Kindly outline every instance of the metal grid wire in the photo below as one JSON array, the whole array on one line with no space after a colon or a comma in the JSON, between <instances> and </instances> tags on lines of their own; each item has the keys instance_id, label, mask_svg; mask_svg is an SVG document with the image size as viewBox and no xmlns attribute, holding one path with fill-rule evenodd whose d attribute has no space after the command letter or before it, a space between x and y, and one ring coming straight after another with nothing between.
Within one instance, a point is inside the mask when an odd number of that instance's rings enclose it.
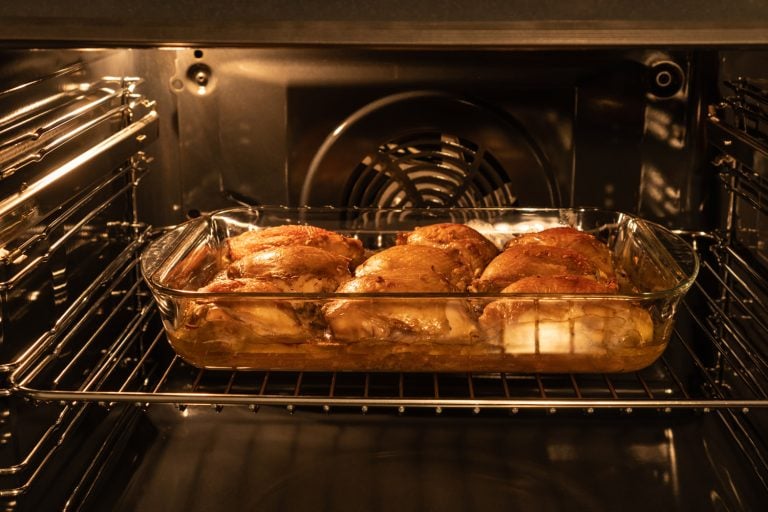
<instances>
[{"instance_id":1,"label":"metal grid wire","mask_svg":"<svg viewBox=\"0 0 768 512\"><path fill-rule=\"evenodd\" d=\"M137 184L147 171L145 156L137 151L155 137L149 126L157 124L154 110L134 123L132 116L152 106L144 103L135 113L132 104L141 98L131 92L135 79L105 79L72 87L57 87L54 95L40 97L29 107L4 116L0 125L0 185L14 193L2 200L0 227L3 243L0 282L5 329L4 348L0 357L0 395L12 394L7 375L26 359L39 356L45 347L58 354L55 343L67 343L98 307L124 308L138 289L137 254L143 243L139 234L145 227L130 222L126 216ZM53 459L55 452L72 437L83 422L98 407L91 403L67 404L35 412L32 407L21 407L13 398L0 401L0 436L4 466L0 468L0 498L9 500L6 504L13 508L15 498L27 493ZM81 177L86 185L72 192L66 184L67 175ZM37 81L3 94L27 94ZM80 64L60 70L55 77L80 72ZM29 180L16 194L15 182L19 180ZM76 153L64 151L68 144L79 145ZM63 153L50 159L42 157L62 149ZM32 421L20 436L20 427L27 419ZM122 313L125 319L133 313Z\"/></svg>"},{"instance_id":2,"label":"metal grid wire","mask_svg":"<svg viewBox=\"0 0 768 512\"><path fill-rule=\"evenodd\" d=\"M765 358L750 350L741 328L725 316L720 297L714 297L700 281L679 310L679 320L666 353L651 368L628 374L583 374L543 375L539 374L353 373L272 372L200 370L188 365L170 349L151 298L131 276L133 262L126 265L115 277L119 285L106 287L110 300L118 302L111 308L99 304L83 318L94 318L55 342L56 351L24 367L13 376L19 390L37 400L120 402L226 405L282 405L291 410L299 406L320 407L327 411L334 407L358 407L364 412L373 407L395 408L401 412L409 408L430 408L439 413L446 409L507 409L513 413L523 409L582 409L589 413L597 409L620 409L628 413L636 409L656 409L668 412L676 408L737 409L768 406ZM722 268L717 265L718 248L710 244L711 258L705 258L704 271L710 279L721 279ZM740 386L723 386L722 365L728 365ZM710 352L699 350L702 341L712 347ZM723 330L719 335L712 328L716 325ZM738 304L740 295L730 296ZM74 339L86 340L75 345Z\"/></svg>"}]
</instances>

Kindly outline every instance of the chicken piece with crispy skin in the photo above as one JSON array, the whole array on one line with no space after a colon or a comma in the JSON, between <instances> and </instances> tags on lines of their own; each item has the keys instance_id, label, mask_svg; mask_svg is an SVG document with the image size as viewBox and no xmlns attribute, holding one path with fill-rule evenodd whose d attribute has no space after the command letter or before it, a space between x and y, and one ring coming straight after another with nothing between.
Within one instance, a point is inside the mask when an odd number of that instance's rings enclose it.
<instances>
[{"instance_id":1,"label":"chicken piece with crispy skin","mask_svg":"<svg viewBox=\"0 0 768 512\"><path fill-rule=\"evenodd\" d=\"M423 275L433 272L442 277L459 291L464 291L470 283L472 278L472 272L454 256L440 248L424 245L396 245L374 254L356 268L355 273L357 277L379 274L398 270L407 275Z\"/></svg>"},{"instance_id":2,"label":"chicken piece with crispy skin","mask_svg":"<svg viewBox=\"0 0 768 512\"><path fill-rule=\"evenodd\" d=\"M445 293L455 291L454 287L443 277L434 272L410 272L401 270L385 270L379 273L357 277L343 284L337 291L341 293L376 293L381 295L375 298L345 299L334 300L323 307L323 312L336 340L347 342L372 341L410 343L438 343L469 344L477 339L477 327L467 301L460 298L453 300L431 300L423 298L387 298L386 294L425 292Z\"/></svg>"},{"instance_id":3,"label":"chicken piece with crispy skin","mask_svg":"<svg viewBox=\"0 0 768 512\"><path fill-rule=\"evenodd\" d=\"M516 281L529 276L581 275L585 276L598 277L599 272L595 264L577 252L563 247L528 244L512 245L493 259L483 272L480 278L475 280L473 284L473 290L480 292L498 292Z\"/></svg>"},{"instance_id":4,"label":"chicken piece with crispy skin","mask_svg":"<svg viewBox=\"0 0 768 512\"><path fill-rule=\"evenodd\" d=\"M187 315L185 329L204 331L202 338L209 340L219 340L231 350L248 340L256 338L277 339L284 343L304 341L310 332L302 322L291 302L276 300L263 301L233 296L213 297L209 300L194 300L191 312ZM221 277L197 291L215 294L260 293L282 293L281 288L270 282L249 278L226 279Z\"/></svg>"},{"instance_id":5,"label":"chicken piece with crispy skin","mask_svg":"<svg viewBox=\"0 0 768 512\"><path fill-rule=\"evenodd\" d=\"M230 279L239 278L254 278L271 283L285 292L317 293L332 292L341 284L351 278L348 266L348 259L319 248L311 246L298 245L296 246L281 246L269 248L249 254L229 265L227 275Z\"/></svg>"},{"instance_id":6,"label":"chicken piece with crispy skin","mask_svg":"<svg viewBox=\"0 0 768 512\"><path fill-rule=\"evenodd\" d=\"M626 301L607 298L570 300L558 298L557 294L586 294L611 295L616 293L615 283L601 282L586 276L531 276L519 280L503 289L501 293L540 294L554 294L552 298L539 297L535 299L513 298L496 300L487 305L479 321L485 333L492 339L498 339L507 354L577 354L604 355L620 350L641 347L653 340L654 328L652 319L647 311Z\"/></svg>"},{"instance_id":7,"label":"chicken piece with crispy skin","mask_svg":"<svg viewBox=\"0 0 768 512\"><path fill-rule=\"evenodd\" d=\"M507 249L520 245L540 245L566 248L578 253L593 263L602 274L605 279L615 279L615 272L610 250L606 245L590 234L571 227L558 227L537 232L524 234L511 239L506 245Z\"/></svg>"},{"instance_id":8,"label":"chicken piece with crispy skin","mask_svg":"<svg viewBox=\"0 0 768 512\"><path fill-rule=\"evenodd\" d=\"M188 290L194 290L198 288L209 281L211 274L215 274L220 268L222 263L221 252L223 252L206 245L199 245L191 250L183 259L174 265L165 275L163 279L163 284L172 288Z\"/></svg>"},{"instance_id":9,"label":"chicken piece with crispy skin","mask_svg":"<svg viewBox=\"0 0 768 512\"><path fill-rule=\"evenodd\" d=\"M600 281L593 276L585 275L561 275L551 276L533 275L520 279L504 288L501 293L559 294L601 294L605 295L618 293L615 283L610 281Z\"/></svg>"},{"instance_id":10,"label":"chicken piece with crispy skin","mask_svg":"<svg viewBox=\"0 0 768 512\"><path fill-rule=\"evenodd\" d=\"M498 253L496 246L473 228L462 224L446 223L439 223L415 228L411 233L404 233L398 236L397 244L422 245L437 247L445 250L467 266L472 272L474 277L479 276L485 267Z\"/></svg>"},{"instance_id":11,"label":"chicken piece with crispy skin","mask_svg":"<svg viewBox=\"0 0 768 512\"><path fill-rule=\"evenodd\" d=\"M359 240L341 235L318 227L306 225L283 225L245 232L237 236L226 239L230 261L234 262L252 253L269 248L289 246L309 246L319 248L348 259L352 268L364 260L364 250L362 244Z\"/></svg>"}]
</instances>

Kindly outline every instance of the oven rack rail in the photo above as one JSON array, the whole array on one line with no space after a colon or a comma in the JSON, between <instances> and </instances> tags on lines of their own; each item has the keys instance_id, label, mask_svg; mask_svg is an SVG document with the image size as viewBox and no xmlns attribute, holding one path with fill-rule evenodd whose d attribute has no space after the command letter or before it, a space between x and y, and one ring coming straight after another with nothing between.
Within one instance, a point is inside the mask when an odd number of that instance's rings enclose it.
<instances>
[{"instance_id":1,"label":"oven rack rail","mask_svg":"<svg viewBox=\"0 0 768 512\"><path fill-rule=\"evenodd\" d=\"M153 104L134 91L141 79L129 77L104 77L93 80L82 79L83 64L74 64L49 77L0 92L3 99L0 115L0 178L5 194L0 200L0 314L0 394L9 394L7 374L22 362L35 347L72 322L91 298L91 279L101 267L108 268L109 262L99 261L104 239L112 236L112 231L127 231L112 221L112 216L122 221L124 215L115 213L121 204L133 202L135 188L146 173L149 158L140 151L157 137L158 116ZM75 252L83 257L87 243L93 246L87 257L93 260L72 265Z\"/></svg>"},{"instance_id":2,"label":"oven rack rail","mask_svg":"<svg viewBox=\"0 0 768 512\"><path fill-rule=\"evenodd\" d=\"M723 101L737 114L738 128L756 138L764 141L768 139L768 82L741 77L735 80L728 80L724 82L725 87L729 89L732 94Z\"/></svg>"},{"instance_id":3,"label":"oven rack rail","mask_svg":"<svg viewBox=\"0 0 768 512\"><path fill-rule=\"evenodd\" d=\"M86 321L72 327L65 338L40 349L10 376L15 390L32 400L67 403L89 401L106 405L127 402L144 406L154 403L171 403L182 407L190 405L246 405L255 409L263 405L285 406L291 412L298 407L333 408L359 408L363 413L373 408L432 409L437 413L450 409L480 410L505 409L513 413L529 408L555 412L562 409L579 409L589 413L607 408L628 412L652 408L666 413L678 409L728 409L746 412L753 408L768 408L768 359L753 347L741 320L748 314L764 330L768 308L743 275L754 271L736 249L719 244L713 237L697 237L692 241L703 256L702 273L678 311L678 321L666 352L654 365L637 373L611 375L595 374L540 375L536 374L360 373L270 372L216 370L199 370L182 361L169 347L153 301L140 282L131 282L126 272L119 273L120 285L109 287L111 296L120 296L119 309L134 303L126 314L109 314L89 328ZM75 348L74 339L87 340L84 345ZM98 306L85 314L86 318L104 307Z\"/></svg>"},{"instance_id":4,"label":"oven rack rail","mask_svg":"<svg viewBox=\"0 0 768 512\"><path fill-rule=\"evenodd\" d=\"M725 82L725 86L731 91L732 95L724 99L722 103L710 109L709 116L709 140L720 153L715 162L715 166L725 190L736 195L746 202L748 206L762 215L768 215L768 178L765 174L768 169L768 92L763 85L759 85L750 80L742 79ZM731 214L735 213L731 205Z\"/></svg>"},{"instance_id":5,"label":"oven rack rail","mask_svg":"<svg viewBox=\"0 0 768 512\"><path fill-rule=\"evenodd\" d=\"M131 302L136 300L135 292L139 287L137 268L138 261L137 255L144 242L143 236L139 236L128 244L70 306L65 314L60 318L55 327L33 343L19 360L19 364L28 357L33 357L48 349L59 351L80 332L84 318L92 317L94 310L104 308L113 310L128 307ZM62 445L78 429L86 414L95 404L86 402L77 404L65 403L48 425L35 436L36 442L26 450L16 454L15 463L4 467L0 467L0 498L12 498L26 494L52 460L57 447ZM0 435L8 439L13 435L13 426L9 425L10 431L6 432L0 430Z\"/></svg>"},{"instance_id":6,"label":"oven rack rail","mask_svg":"<svg viewBox=\"0 0 768 512\"><path fill-rule=\"evenodd\" d=\"M653 367L665 373L665 388L650 382L640 373L624 375L539 375L513 376L502 374L345 374L335 373L206 371L194 369L175 356L161 368L155 367L153 373L162 376L152 386L148 377L143 378L144 385L130 391L131 384L142 371L139 366L134 367L128 378L117 387L97 389L85 385L83 390L35 389L22 382L17 384L17 391L34 400L77 404L81 401L96 401L105 406L120 402L132 402L142 407L155 403L169 403L184 407L192 405L208 405L220 408L226 405L247 405L255 410L264 405L285 406L290 413L298 407L319 407L327 413L333 408L357 407L364 413L373 408L396 408L400 414L411 408L432 408L438 415L447 409L469 409L476 414L485 409L505 409L514 414L524 409L539 409L554 413L561 409L580 409L590 414L599 409L617 409L627 413L642 409L654 409L668 413L675 409L699 409L706 413L716 409L734 409L747 413L752 408L768 408L768 401L764 398L729 398L717 392L714 397L697 396L690 393L665 356ZM339 391L338 381L358 377L354 393ZM151 342L150 351L165 342L163 331L158 331ZM382 395L371 391L372 381L383 380L374 384L379 389L386 387L395 392ZM526 391L523 396L516 396L508 390L522 386ZM430 384L431 396L422 396L424 382ZM676 331L675 336L686 349L691 348ZM419 393L410 393L405 390L418 385ZM708 383L713 390L717 387L713 380ZM447 388L454 392L442 392Z\"/></svg>"}]
</instances>

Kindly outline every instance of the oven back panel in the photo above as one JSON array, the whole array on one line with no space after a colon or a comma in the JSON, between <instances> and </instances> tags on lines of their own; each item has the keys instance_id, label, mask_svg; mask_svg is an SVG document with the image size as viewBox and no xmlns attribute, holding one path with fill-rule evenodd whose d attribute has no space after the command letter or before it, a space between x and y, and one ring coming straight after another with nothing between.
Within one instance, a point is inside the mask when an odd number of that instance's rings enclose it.
<instances>
[{"instance_id":1,"label":"oven back panel","mask_svg":"<svg viewBox=\"0 0 768 512\"><path fill-rule=\"evenodd\" d=\"M631 51L549 52L274 49L240 49L204 48L162 52L134 51L138 69L155 78L149 86L171 128L163 133L157 160L169 168L149 178L152 184L144 188L145 202L142 212L152 224L170 224L190 212L209 211L237 202L246 204L420 206L445 205L595 206L632 211L672 226L699 227L702 196L698 166L701 81L709 64L706 54L689 52ZM158 196L177 200L157 201Z\"/></svg>"}]
</instances>

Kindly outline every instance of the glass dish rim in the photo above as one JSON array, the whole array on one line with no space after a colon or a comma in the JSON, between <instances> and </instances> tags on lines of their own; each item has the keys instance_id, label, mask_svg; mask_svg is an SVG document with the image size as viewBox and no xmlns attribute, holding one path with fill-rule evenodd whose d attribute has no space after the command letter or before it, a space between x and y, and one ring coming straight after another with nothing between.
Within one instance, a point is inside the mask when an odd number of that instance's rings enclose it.
<instances>
[{"instance_id":1,"label":"glass dish rim","mask_svg":"<svg viewBox=\"0 0 768 512\"><path fill-rule=\"evenodd\" d=\"M680 236L662 225L627 212L593 207L560 208L552 207L470 207L401 208L304 206L265 205L251 207L241 206L215 210L176 225L166 227L157 239L150 241L140 257L141 263L140 268L143 278L153 291L171 297L212 301L242 299L330 301L336 299L353 299L414 300L428 298L450 300L495 300L502 299L528 301L540 300L546 302L566 300L589 301L599 301L612 300L617 302L644 301L669 298L684 294L693 284L700 269L700 261L697 251ZM638 223L656 227L686 247L692 257L692 270L684 279L680 279L675 286L663 290L617 294L577 293L565 294L481 292L427 292L369 293L341 293L337 292L315 293L290 292L203 292L170 287L156 281L155 275L165 260L148 275L145 263L151 248L179 229L203 222L211 222L214 217L223 216L228 213L244 213L257 211L296 212L343 212L347 211L380 213L413 212L429 212L433 213L465 211L469 213L492 212L551 213L555 212L594 213L624 216Z\"/></svg>"}]
</instances>

